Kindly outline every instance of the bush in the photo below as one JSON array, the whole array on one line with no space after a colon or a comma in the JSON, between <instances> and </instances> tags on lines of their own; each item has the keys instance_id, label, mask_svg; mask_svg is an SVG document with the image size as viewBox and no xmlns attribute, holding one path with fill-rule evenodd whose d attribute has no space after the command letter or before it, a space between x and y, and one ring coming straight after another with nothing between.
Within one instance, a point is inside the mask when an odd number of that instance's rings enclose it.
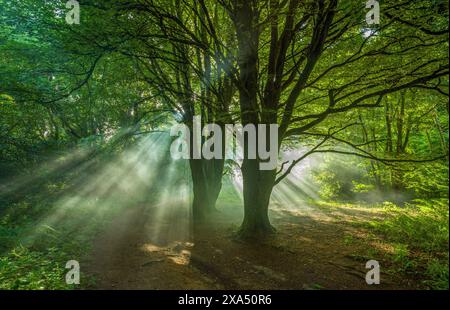
<instances>
[{"instance_id":1,"label":"bush","mask_svg":"<svg viewBox=\"0 0 450 310\"><path fill-rule=\"evenodd\" d=\"M448 289L449 224L449 218L448 199L437 199L428 201L422 200L415 200L413 204L406 204L405 207L399 207L391 203L385 204L384 209L388 217L387 219L379 222L371 222L370 225L376 232L383 234L385 240L393 244L394 250L392 257L392 262L402 270L411 270L411 267L422 269L428 278L424 280L424 284L434 289Z\"/></svg>"},{"instance_id":2,"label":"bush","mask_svg":"<svg viewBox=\"0 0 450 310\"><path fill-rule=\"evenodd\" d=\"M0 257L0 289L31 289L35 290L54 289L69 289L70 287L64 282L64 277L67 270L64 269L65 263L69 259L67 254L56 248L50 248L45 251L33 251L24 247L20 246L11 250L7 255Z\"/></svg>"}]
</instances>

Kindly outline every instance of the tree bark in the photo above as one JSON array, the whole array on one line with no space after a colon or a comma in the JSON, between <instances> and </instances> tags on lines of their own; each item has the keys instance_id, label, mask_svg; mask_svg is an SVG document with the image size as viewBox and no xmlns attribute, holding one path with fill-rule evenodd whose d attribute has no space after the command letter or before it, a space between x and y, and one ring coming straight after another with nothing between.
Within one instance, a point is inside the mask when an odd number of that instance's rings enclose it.
<instances>
[{"instance_id":1,"label":"tree bark","mask_svg":"<svg viewBox=\"0 0 450 310\"><path fill-rule=\"evenodd\" d=\"M243 181L244 211L244 218L238 234L244 238L258 238L263 237L274 232L275 230L270 223L268 212L270 197L274 186L275 178L275 170L268 171L259 169L259 161L257 160L248 159L243 161L242 169Z\"/></svg>"},{"instance_id":2,"label":"tree bark","mask_svg":"<svg viewBox=\"0 0 450 310\"><path fill-rule=\"evenodd\" d=\"M258 10L252 1L245 0L241 0L237 2L234 18L238 42L239 87L241 119L243 125L252 124L256 127L260 122L257 98L258 80L258 48L259 44L258 15ZM248 159L248 137L244 136L244 147L243 151L244 157L241 169L243 180L244 212L244 218L239 231L239 236L245 238L257 238L274 231L269 219L268 210L270 197L275 181L275 171L264 171L260 170L258 159Z\"/></svg>"},{"instance_id":3,"label":"tree bark","mask_svg":"<svg viewBox=\"0 0 450 310\"><path fill-rule=\"evenodd\" d=\"M223 160L190 159L189 164L190 162L193 190L193 213L194 221L200 222L205 220L209 214L213 213L216 209L215 206L222 186Z\"/></svg>"}]
</instances>

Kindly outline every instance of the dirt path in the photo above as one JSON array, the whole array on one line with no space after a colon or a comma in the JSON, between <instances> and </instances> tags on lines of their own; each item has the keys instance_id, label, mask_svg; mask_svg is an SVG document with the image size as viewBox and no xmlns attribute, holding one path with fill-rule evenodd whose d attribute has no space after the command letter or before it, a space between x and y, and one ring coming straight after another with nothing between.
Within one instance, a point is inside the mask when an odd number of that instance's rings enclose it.
<instances>
[{"instance_id":1,"label":"dirt path","mask_svg":"<svg viewBox=\"0 0 450 310\"><path fill-rule=\"evenodd\" d=\"M366 252L368 244L365 249L343 242L347 236L355 236L361 233L348 223L352 220L361 220L374 215L362 210L341 209L337 212L310 208L293 211L279 210L272 211L271 216L278 233L271 239L256 243L245 243L237 241L232 236L238 225L241 217L240 208L228 206L215 216L210 226L199 229L193 242L189 228L189 216L186 216L186 209L176 204L165 206L166 211L160 212L161 206L142 206L126 210L113 221L108 229L96 239L91 258L85 270L97 279L93 289L391 289L412 288L410 283L383 273L381 286L368 286L365 281L365 263L367 259L358 259L356 254Z\"/></svg>"},{"instance_id":2,"label":"dirt path","mask_svg":"<svg viewBox=\"0 0 450 310\"><path fill-rule=\"evenodd\" d=\"M151 208L139 207L127 210L113 221L109 229L99 236L95 242L91 259L87 267L87 272L95 277L96 283L93 288L104 289L206 289L212 287L212 282L201 274L188 263L189 259L186 252L191 245L185 236L172 236L173 242L164 240L168 235L164 234L163 238L155 239L155 231L152 226L153 221L147 221L146 215L157 212ZM169 223L162 223L164 231L169 227Z\"/></svg>"}]
</instances>

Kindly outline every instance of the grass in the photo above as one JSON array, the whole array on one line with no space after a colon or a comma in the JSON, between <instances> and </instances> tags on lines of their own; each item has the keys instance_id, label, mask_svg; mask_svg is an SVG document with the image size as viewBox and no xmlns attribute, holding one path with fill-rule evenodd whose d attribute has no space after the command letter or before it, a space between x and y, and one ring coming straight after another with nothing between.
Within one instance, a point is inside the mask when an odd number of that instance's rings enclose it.
<instances>
[{"instance_id":1,"label":"grass","mask_svg":"<svg viewBox=\"0 0 450 310\"><path fill-rule=\"evenodd\" d=\"M448 268L449 250L449 216L448 199L435 199L433 200L417 200L410 204L400 207L390 203L385 204L383 210L386 216L384 220L376 220L368 222L366 226L374 235L390 245L393 250L385 256L391 263L391 272L403 274L407 273L418 278L422 286L431 289L448 289L449 272Z\"/></svg>"},{"instance_id":2,"label":"grass","mask_svg":"<svg viewBox=\"0 0 450 310\"><path fill-rule=\"evenodd\" d=\"M60 221L48 225L44 220L58 210L58 194L68 194L61 185L58 192L54 184L48 189L44 189L37 193L25 195L20 202L1 205L0 226L0 289L62 290L83 288L88 286L95 280L83 274L82 261L89 252L92 241L96 234L114 214L114 210L118 209L117 202L111 201L106 202L111 208L103 216L89 217L91 211L81 207L71 209L67 216L62 217ZM66 262L73 259L81 262L81 285L68 285L65 281L65 275L69 270L65 268Z\"/></svg>"},{"instance_id":3,"label":"grass","mask_svg":"<svg viewBox=\"0 0 450 310\"><path fill-rule=\"evenodd\" d=\"M20 245L8 251L8 254L0 258L0 289L29 289L33 290L56 289L70 289L74 286L67 285L64 280L65 273L69 270L64 270L65 262L69 260L70 255L62 250L58 247L54 247L44 250L32 250Z\"/></svg>"},{"instance_id":4,"label":"grass","mask_svg":"<svg viewBox=\"0 0 450 310\"><path fill-rule=\"evenodd\" d=\"M360 232L364 232L362 236L348 233L342 238L342 244L359 249L351 255L355 259L364 261L378 257L385 272L403 278L409 282L415 283L417 288L445 290L449 288L449 203L448 198L426 200L418 199L400 206L390 202L386 202L379 204L372 204L330 201L322 201L315 204L323 211L330 212L341 221L349 223ZM364 216L357 216L357 212L363 211ZM354 213L354 217L345 215Z\"/></svg>"},{"instance_id":5,"label":"grass","mask_svg":"<svg viewBox=\"0 0 450 310\"><path fill-rule=\"evenodd\" d=\"M35 214L37 210L46 208L49 212L53 205L40 202L34 202L34 198L27 197L28 201L19 203L19 205L27 205L26 209L22 210L23 216L18 216L18 203L8 207L6 214L2 215L0 235L2 253L0 257L0 289L30 289L34 290L53 289L71 289L75 287L65 284L65 265L67 261L76 257L81 257L89 248L88 237L85 233L70 235L71 227L76 220L77 215L73 216L70 221L66 221L54 227L43 225L40 220L46 212L42 212L40 216Z\"/></svg>"}]
</instances>

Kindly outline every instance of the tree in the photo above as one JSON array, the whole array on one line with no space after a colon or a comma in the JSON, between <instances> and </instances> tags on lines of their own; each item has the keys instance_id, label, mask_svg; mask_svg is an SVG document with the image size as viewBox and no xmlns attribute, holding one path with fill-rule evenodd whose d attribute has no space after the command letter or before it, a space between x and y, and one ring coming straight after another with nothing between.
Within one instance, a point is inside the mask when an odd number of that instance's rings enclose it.
<instances>
[{"instance_id":1,"label":"tree","mask_svg":"<svg viewBox=\"0 0 450 310\"><path fill-rule=\"evenodd\" d=\"M413 88L428 89L441 93L448 74L447 56L445 51L447 15L440 4L433 12L428 11L429 1L409 2L385 2L382 7L384 23L373 28L366 25L364 7L351 1L324 0L318 1L235 1L165 1L129 2L118 6L121 16L125 16L127 30L121 36L124 53L145 61L149 81L161 91L161 97L173 106L176 101L183 103L176 109L187 121L196 111L192 93L203 104L210 101L211 92L221 99L222 91L214 92L211 81L217 81L217 85L225 84L225 80L233 83L239 94L239 106L231 106L231 111L237 108L242 125L279 124L279 149L286 140L294 137L316 142L309 152L282 169L267 171L258 170L260 159L248 159L245 155L241 169L243 177L245 214L241 230L243 236L263 235L273 231L268 216L269 200L273 187L289 174L293 166L313 153L336 152L386 162L399 159L378 157L357 147L350 137L340 138L353 124L347 120L355 117L356 111L381 108L385 96ZM331 141L351 147L357 151L345 151L337 149L335 144L329 149ZM212 111L225 112L218 109L200 109L196 112L207 114ZM130 15L137 24L130 28ZM221 118L211 118L207 121L220 122ZM125 42L134 42L132 51ZM247 138L244 144L244 155L248 147ZM429 25L418 24L428 19ZM192 176L197 175L194 163Z\"/></svg>"},{"instance_id":2,"label":"tree","mask_svg":"<svg viewBox=\"0 0 450 310\"><path fill-rule=\"evenodd\" d=\"M240 232L243 237L264 235L273 231L268 215L269 201L273 188L285 178L300 161L315 153L335 153L368 159L372 164L372 170L380 171L380 164L433 161L445 158L445 152L415 155L406 152L415 120L410 118L405 96L417 92L419 97L431 93L439 98L448 96L444 88L448 85L447 25L448 17L445 1L383 1L381 25L367 25L365 19L366 8L362 3L343 0L302 1L298 0L198 0L134 0L105 2L89 1L84 4L82 21L79 28L69 28L70 35L63 40L64 56L71 60L68 66L63 66L67 76L58 80L64 87L48 98L47 93L36 95L47 106L59 105L73 94L83 94L89 99L88 85L97 85L93 80L102 64L109 63L105 68L113 74L126 66L133 81L122 83L123 89L130 84L137 100L125 101L131 122L136 124L151 111L169 111L176 119L192 128L192 117L200 114L204 122L219 124L240 122L244 125L279 124L279 151L294 141L311 147L293 162L281 162L277 169L266 171L259 169L262 159L248 159L248 135L244 141L244 160L241 167L243 179L244 217ZM192 159L190 163L194 187L194 210L197 218L202 218L213 209L219 193L224 166L224 160ZM371 115L384 114L386 144L380 148L380 128L371 125ZM72 126L60 110L53 108L63 126L74 136L90 131ZM442 152L445 148L446 142L439 118L434 120ZM140 111L140 118L130 111ZM81 66L82 70L74 70L75 65ZM142 106L153 108L143 111ZM363 136L353 133L363 131Z\"/></svg>"}]
</instances>

